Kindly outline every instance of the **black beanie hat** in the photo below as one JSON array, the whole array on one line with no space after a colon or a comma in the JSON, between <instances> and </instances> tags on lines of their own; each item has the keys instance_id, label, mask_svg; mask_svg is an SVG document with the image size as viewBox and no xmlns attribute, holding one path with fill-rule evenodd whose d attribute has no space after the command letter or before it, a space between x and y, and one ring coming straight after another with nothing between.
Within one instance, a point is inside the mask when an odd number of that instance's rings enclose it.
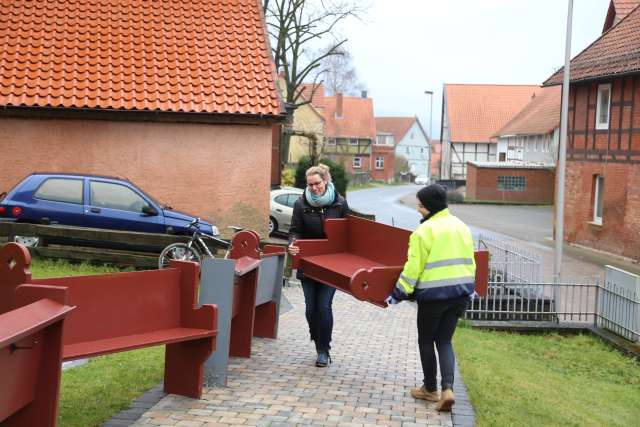
<instances>
[{"instance_id":1,"label":"black beanie hat","mask_svg":"<svg viewBox=\"0 0 640 427\"><path fill-rule=\"evenodd\" d=\"M447 199L446 188L439 184L432 184L425 187L418 191L417 197L420 202L429 212L431 216L440 211L447 208Z\"/></svg>"}]
</instances>

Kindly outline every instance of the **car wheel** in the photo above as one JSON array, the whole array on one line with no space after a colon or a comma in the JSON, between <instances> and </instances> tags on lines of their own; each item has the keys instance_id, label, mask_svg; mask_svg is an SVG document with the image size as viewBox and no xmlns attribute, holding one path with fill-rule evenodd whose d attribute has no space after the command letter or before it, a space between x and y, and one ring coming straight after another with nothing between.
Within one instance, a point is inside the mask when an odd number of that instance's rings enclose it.
<instances>
[{"instance_id":1,"label":"car wheel","mask_svg":"<svg viewBox=\"0 0 640 427\"><path fill-rule=\"evenodd\" d=\"M269 225L268 227L269 235L271 235L277 232L278 225L276 220L272 217L270 217L269 220Z\"/></svg>"},{"instance_id":2,"label":"car wheel","mask_svg":"<svg viewBox=\"0 0 640 427\"><path fill-rule=\"evenodd\" d=\"M36 247L38 246L40 242L40 238L35 236L20 236L16 235L11 239L13 242L21 244L26 247Z\"/></svg>"}]
</instances>

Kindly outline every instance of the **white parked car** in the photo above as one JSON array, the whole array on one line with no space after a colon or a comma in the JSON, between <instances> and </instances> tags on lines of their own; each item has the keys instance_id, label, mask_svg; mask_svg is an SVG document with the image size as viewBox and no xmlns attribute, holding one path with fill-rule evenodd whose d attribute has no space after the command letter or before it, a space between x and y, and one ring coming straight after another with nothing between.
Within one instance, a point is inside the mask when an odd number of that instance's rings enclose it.
<instances>
[{"instance_id":1,"label":"white parked car","mask_svg":"<svg viewBox=\"0 0 640 427\"><path fill-rule=\"evenodd\" d=\"M430 179L429 176L425 175L419 175L414 179L415 184L422 185L427 185L430 183Z\"/></svg>"},{"instance_id":2,"label":"white parked car","mask_svg":"<svg viewBox=\"0 0 640 427\"><path fill-rule=\"evenodd\" d=\"M288 234L290 228L293 211L294 202L304 193L302 189L291 187L282 187L282 188L271 190L270 195L270 206L269 229L269 234L280 233Z\"/></svg>"}]
</instances>

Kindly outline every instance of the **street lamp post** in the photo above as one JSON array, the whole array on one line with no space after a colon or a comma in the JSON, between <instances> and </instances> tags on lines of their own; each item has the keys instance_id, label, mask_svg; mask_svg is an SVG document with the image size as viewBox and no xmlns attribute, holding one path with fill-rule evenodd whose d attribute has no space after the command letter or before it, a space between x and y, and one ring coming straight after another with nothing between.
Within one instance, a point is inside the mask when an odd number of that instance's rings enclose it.
<instances>
[{"instance_id":1,"label":"street lamp post","mask_svg":"<svg viewBox=\"0 0 640 427\"><path fill-rule=\"evenodd\" d=\"M427 91L423 92L430 97L429 120L429 127L428 144L427 163L427 167L428 175L431 176L432 172L430 168L431 159L432 151L432 122L433 100L433 91Z\"/></svg>"},{"instance_id":2,"label":"street lamp post","mask_svg":"<svg viewBox=\"0 0 640 427\"><path fill-rule=\"evenodd\" d=\"M431 141L432 137L432 126L433 98L433 91L425 91L424 93L430 97L430 101L429 118L429 138Z\"/></svg>"}]
</instances>

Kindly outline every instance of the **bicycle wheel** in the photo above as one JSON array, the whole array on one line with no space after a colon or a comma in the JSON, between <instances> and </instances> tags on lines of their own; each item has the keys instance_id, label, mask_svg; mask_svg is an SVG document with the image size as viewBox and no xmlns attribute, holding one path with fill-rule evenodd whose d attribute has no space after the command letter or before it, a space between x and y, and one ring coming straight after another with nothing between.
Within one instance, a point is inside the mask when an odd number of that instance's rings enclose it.
<instances>
[{"instance_id":1,"label":"bicycle wheel","mask_svg":"<svg viewBox=\"0 0 640 427\"><path fill-rule=\"evenodd\" d=\"M170 265L170 260L192 261L195 262L200 263L201 259L201 255L194 247L189 247L184 243L175 243L164 248L159 257L159 269L168 268Z\"/></svg>"}]
</instances>

